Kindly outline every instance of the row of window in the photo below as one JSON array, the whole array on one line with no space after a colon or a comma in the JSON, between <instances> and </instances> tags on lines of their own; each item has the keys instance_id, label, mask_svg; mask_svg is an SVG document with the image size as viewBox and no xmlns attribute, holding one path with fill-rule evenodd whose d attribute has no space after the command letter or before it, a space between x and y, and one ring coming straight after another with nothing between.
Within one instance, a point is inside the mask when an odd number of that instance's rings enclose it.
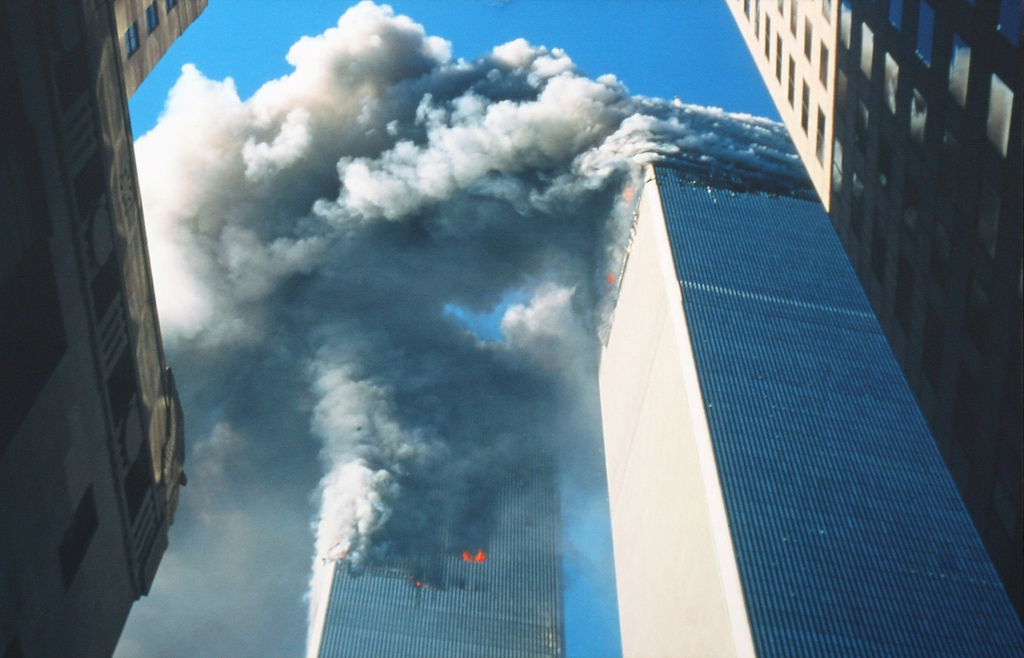
<instances>
[{"instance_id":1,"label":"row of window","mask_svg":"<svg viewBox=\"0 0 1024 658\"><path fill-rule=\"evenodd\" d=\"M995 187L986 180L982 180L977 204L972 213L976 218L976 238L990 258L996 258L1001 208L1001 199ZM947 130L944 135L939 170L939 192L944 202L951 202L958 185L961 154L959 141ZM911 231L915 231L917 227L921 193L917 182L909 171L904 173L900 215L903 224ZM946 284L945 275L949 258L950 247L948 235L940 224L936 224L936 237L932 259L936 279L944 289ZM878 188L885 190L889 188L892 176L892 157L890 148L885 142L880 142L877 163ZM843 180L843 143L836 137L833 146L832 175L832 189L837 194L841 191ZM863 193L864 185L854 171L853 192L855 206ZM860 129L861 117L867 111L861 102L855 125L855 140Z\"/></svg>"},{"instance_id":2,"label":"row of window","mask_svg":"<svg viewBox=\"0 0 1024 658\"><path fill-rule=\"evenodd\" d=\"M128 28L125 33L125 49L127 56L131 57L139 49L141 44L138 26L138 22L133 22ZM146 19L147 33L151 33L156 30L160 23L160 16L158 6L158 2L154 1L146 7L145 14ZM163 0L165 13L170 11L177 6L179 0Z\"/></svg>"},{"instance_id":3,"label":"row of window","mask_svg":"<svg viewBox=\"0 0 1024 658\"><path fill-rule=\"evenodd\" d=\"M828 74L830 66L830 53L825 41L820 41L819 46L819 81L824 89L828 91ZM814 40L813 35L813 25L809 16L804 16L803 51L808 65L812 65L812 57ZM765 28L763 33L764 55L767 61L771 62L772 28L771 16L765 12L764 19ZM782 83L783 42L782 35L775 31L775 51L776 77L778 81ZM753 25L755 37L761 40L762 34L759 29L760 1L757 0L753 8L755 13L750 17ZM795 0L790 0L790 30L793 36L797 38L797 12ZM822 6L824 15L828 18L831 11L831 1L823 0ZM783 17L784 0L779 0L778 5L779 16ZM792 57L790 55L790 69L793 69Z\"/></svg>"},{"instance_id":4,"label":"row of window","mask_svg":"<svg viewBox=\"0 0 1024 658\"><path fill-rule=\"evenodd\" d=\"M788 59L787 101L792 108L797 109L797 88L801 91L799 104L801 128L805 135L811 136L811 119L814 114L811 109L810 88L806 80L797 81L796 63L792 55L784 56L783 39L779 29L774 32L774 50L775 76L779 84L783 84L783 62ZM766 10L764 14L764 31L760 30L761 2L744 0L744 13L751 21L755 37L763 41L765 59L771 64L773 36L772 17ZM778 17L781 21L788 15L790 32L794 38L798 38L798 4L796 0L777 0ZM814 133L815 151L819 163L824 163L827 125L826 118L821 108L816 108L817 119ZM820 41L818 49L818 74L820 85L827 93L831 56L825 41ZM808 65L812 64L814 37L814 28L809 15L804 15L803 44L803 53ZM831 0L822 0L821 9L826 20L830 20L832 8Z\"/></svg>"},{"instance_id":5,"label":"row of window","mask_svg":"<svg viewBox=\"0 0 1024 658\"><path fill-rule=\"evenodd\" d=\"M930 65L932 52L935 17L935 11L928 0L920 0L918 7L918 14L916 42L918 54L926 64ZM1016 47L1020 47L1022 6L1020 0L1001 0L1000 4L999 19L996 28L1008 41ZM904 8L904 0L889 0L889 22L900 32L903 28L905 14L912 10L911 6ZM970 5L974 6L977 0L966 0Z\"/></svg>"},{"instance_id":6,"label":"row of window","mask_svg":"<svg viewBox=\"0 0 1024 658\"><path fill-rule=\"evenodd\" d=\"M989 83L989 100L986 133L991 143L1002 156L1006 157L1008 150L1014 94L1008 85L996 74L992 72ZM948 76L948 89L951 96L961 108L966 105L971 74L971 49L963 39L954 33ZM900 66L891 53L885 53L884 78L883 88L886 103L891 113L896 114ZM924 96L915 87L911 94L910 121L910 134L919 144L923 143L928 105ZM861 23L860 69L868 79L872 79L874 58L874 33L867 24ZM852 21L848 3L843 2L841 44L849 49ZM923 52L919 38L917 54L926 65L931 65L931 22L926 29L929 35L927 49ZM924 11L928 4L922 0L922 16L930 12L930 22L934 20L932 10ZM837 107L846 101L837 94ZM837 85L837 92L842 92L845 85Z\"/></svg>"},{"instance_id":7,"label":"row of window","mask_svg":"<svg viewBox=\"0 0 1024 658\"><path fill-rule=\"evenodd\" d=\"M790 31L795 38L797 36L798 14L797 6L802 5L806 6L806 1L802 2L798 2L798 0L777 0L777 12L780 19L784 19L788 15L789 19ZM757 31L759 18L761 14L761 0L757 0L753 3L748 0L744 0L744 13L748 16L755 26L755 32ZM821 5L822 14L827 21L831 20L832 4L832 0L822 0ZM766 21L769 17L766 14ZM788 13L786 9L788 4Z\"/></svg>"}]
</instances>

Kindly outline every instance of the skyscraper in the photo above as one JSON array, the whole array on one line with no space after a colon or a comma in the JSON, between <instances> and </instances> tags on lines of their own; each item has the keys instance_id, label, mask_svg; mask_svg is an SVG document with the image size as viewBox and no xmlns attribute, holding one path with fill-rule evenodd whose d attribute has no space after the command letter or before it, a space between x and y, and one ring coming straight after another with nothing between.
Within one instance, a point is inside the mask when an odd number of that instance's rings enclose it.
<instances>
[{"instance_id":1,"label":"skyscraper","mask_svg":"<svg viewBox=\"0 0 1024 658\"><path fill-rule=\"evenodd\" d=\"M0 297L0 539L0 650L3 656L104 656L112 654L133 602L148 592L165 549L183 478L183 420L172 374L164 362L135 173L132 138L127 113L121 41L116 33L112 4L62 1L32 3L0 0Z\"/></svg>"},{"instance_id":2,"label":"skyscraper","mask_svg":"<svg viewBox=\"0 0 1024 658\"><path fill-rule=\"evenodd\" d=\"M849 257L1019 615L1024 615L1024 544L1022 540L1022 283L1024 276L1022 256L1021 25L1022 6L1020 0L777 0L726 0Z\"/></svg>"},{"instance_id":3,"label":"skyscraper","mask_svg":"<svg viewBox=\"0 0 1024 658\"><path fill-rule=\"evenodd\" d=\"M843 250L809 184L790 186L752 170L709 171L699 165L662 163L649 168L601 362L600 383L623 648L626 656L1020 655L1023 640L1019 622Z\"/></svg>"},{"instance_id":4,"label":"skyscraper","mask_svg":"<svg viewBox=\"0 0 1024 658\"><path fill-rule=\"evenodd\" d=\"M559 505L553 469L521 473L499 487L496 499L486 503L489 531L464 533L453 527L442 528L435 548L406 551L384 551L357 565L343 560L327 565L329 573L321 604L315 612L308 657L313 658L353 658L373 655L382 658L511 658L560 657L564 654Z\"/></svg>"},{"instance_id":5,"label":"skyscraper","mask_svg":"<svg viewBox=\"0 0 1024 658\"><path fill-rule=\"evenodd\" d=\"M115 0L112 5L117 34L120 38L125 91L129 98L172 44L198 16L206 8L207 0Z\"/></svg>"}]
</instances>

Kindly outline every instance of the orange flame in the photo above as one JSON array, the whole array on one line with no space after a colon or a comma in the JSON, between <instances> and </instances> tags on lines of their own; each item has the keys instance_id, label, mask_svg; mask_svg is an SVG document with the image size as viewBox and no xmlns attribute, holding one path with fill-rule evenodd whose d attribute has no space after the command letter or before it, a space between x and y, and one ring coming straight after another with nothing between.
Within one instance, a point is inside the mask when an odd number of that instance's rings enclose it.
<instances>
[{"instance_id":1,"label":"orange flame","mask_svg":"<svg viewBox=\"0 0 1024 658\"><path fill-rule=\"evenodd\" d=\"M628 201L632 200L632 199L634 195L633 191L631 187L627 185L624 191L624 198Z\"/></svg>"},{"instance_id":2,"label":"orange flame","mask_svg":"<svg viewBox=\"0 0 1024 658\"><path fill-rule=\"evenodd\" d=\"M607 279L609 284L614 284L615 282L615 275L611 273L607 273Z\"/></svg>"},{"instance_id":3,"label":"orange flame","mask_svg":"<svg viewBox=\"0 0 1024 658\"><path fill-rule=\"evenodd\" d=\"M462 551L462 559L467 562L482 562L486 560L486 553L482 549L478 549L478 550L474 555L467 551Z\"/></svg>"}]
</instances>

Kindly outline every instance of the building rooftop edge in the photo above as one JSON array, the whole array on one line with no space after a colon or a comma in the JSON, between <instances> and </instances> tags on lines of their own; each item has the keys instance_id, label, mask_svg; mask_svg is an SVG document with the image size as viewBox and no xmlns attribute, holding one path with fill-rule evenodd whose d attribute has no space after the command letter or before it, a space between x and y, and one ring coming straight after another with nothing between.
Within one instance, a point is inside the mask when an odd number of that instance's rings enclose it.
<instances>
[{"instance_id":1,"label":"building rooftop edge","mask_svg":"<svg viewBox=\"0 0 1024 658\"><path fill-rule=\"evenodd\" d=\"M654 169L665 168L674 170L684 184L712 187L739 193L757 193L778 196L786 196L808 201L818 202L819 198L812 182L802 167L785 165L780 163L759 170L739 163L708 163L694 160L666 157L653 161L650 166Z\"/></svg>"}]
</instances>

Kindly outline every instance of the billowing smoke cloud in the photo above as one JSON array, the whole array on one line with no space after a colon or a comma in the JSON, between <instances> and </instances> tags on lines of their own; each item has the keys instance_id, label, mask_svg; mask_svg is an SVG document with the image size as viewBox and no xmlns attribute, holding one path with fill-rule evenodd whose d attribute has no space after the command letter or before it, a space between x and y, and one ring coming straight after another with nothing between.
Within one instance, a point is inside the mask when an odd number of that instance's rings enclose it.
<instances>
[{"instance_id":1,"label":"billowing smoke cloud","mask_svg":"<svg viewBox=\"0 0 1024 658\"><path fill-rule=\"evenodd\" d=\"M230 79L218 83L186 65L157 126L136 145L161 321L172 364L197 383L184 386L192 446L192 483L182 499L181 534L219 502L196 495L214 475L205 453L248 450L255 465L235 477L276 492L288 478L305 485L322 476L314 499L315 535L293 538L317 564L326 559L366 560L381 552L436 550L445 542L485 545L489 498L507 475L533 467L573 441L595 454L600 436L567 430L585 411L592 420L601 315L629 225L641 163L664 155L727 167L777 169L789 177L795 157L782 127L769 121L634 96L611 75L589 80L564 53L515 40L472 62L451 59L449 44L387 8L364 2L347 11L332 30L297 42L287 55L294 73L266 84L248 100L240 100ZM471 315L503 310L498 341L476 335L450 309ZM309 450L319 449L322 471L310 467Z\"/></svg>"}]
</instances>

